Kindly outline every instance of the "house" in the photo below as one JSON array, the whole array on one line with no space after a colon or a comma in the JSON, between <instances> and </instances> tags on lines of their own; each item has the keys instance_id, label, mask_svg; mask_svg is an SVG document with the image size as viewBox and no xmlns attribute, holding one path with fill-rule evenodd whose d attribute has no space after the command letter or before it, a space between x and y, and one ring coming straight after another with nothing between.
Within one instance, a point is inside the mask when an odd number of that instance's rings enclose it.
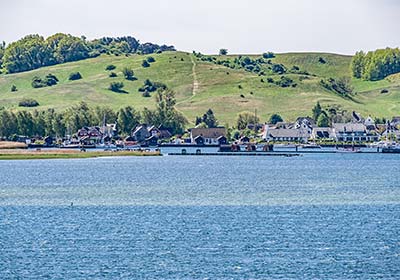
<instances>
[{"instance_id":1,"label":"house","mask_svg":"<svg viewBox=\"0 0 400 280\"><path fill-rule=\"evenodd\" d=\"M369 116L364 120L364 125L365 125L367 130L374 130L376 129L375 125L375 121Z\"/></svg>"},{"instance_id":2,"label":"house","mask_svg":"<svg viewBox=\"0 0 400 280\"><path fill-rule=\"evenodd\" d=\"M301 129L297 129L273 128L269 128L271 129L266 129L263 135L263 139L267 141L273 141L277 142L281 141L290 142L307 142L310 134L309 134L307 130Z\"/></svg>"},{"instance_id":3,"label":"house","mask_svg":"<svg viewBox=\"0 0 400 280\"><path fill-rule=\"evenodd\" d=\"M166 128L162 125L158 127L154 126L152 126L148 128L148 132L153 136L154 135L158 137L160 139L164 139L171 138L172 136L171 132Z\"/></svg>"},{"instance_id":4,"label":"house","mask_svg":"<svg viewBox=\"0 0 400 280\"><path fill-rule=\"evenodd\" d=\"M146 145L151 146L156 146L158 145L158 141L159 139L157 135L151 135L151 136L145 139L145 141Z\"/></svg>"},{"instance_id":5,"label":"house","mask_svg":"<svg viewBox=\"0 0 400 280\"><path fill-rule=\"evenodd\" d=\"M335 138L330 127L314 127L312 130L311 137L309 137L316 140L319 139L332 140Z\"/></svg>"},{"instance_id":6,"label":"house","mask_svg":"<svg viewBox=\"0 0 400 280\"><path fill-rule=\"evenodd\" d=\"M79 141L84 142L89 144L93 144L98 143L100 142L103 136L103 135L100 128L97 126L89 127L85 126L78 130L77 135Z\"/></svg>"},{"instance_id":7,"label":"house","mask_svg":"<svg viewBox=\"0 0 400 280\"><path fill-rule=\"evenodd\" d=\"M294 125L294 128L299 129L307 130L307 132L311 135L313 129L316 125L314 120L312 118L308 117L298 117Z\"/></svg>"},{"instance_id":8,"label":"house","mask_svg":"<svg viewBox=\"0 0 400 280\"><path fill-rule=\"evenodd\" d=\"M117 124L115 123L111 124L105 124L100 130L104 136L108 136L112 138L113 138L118 135L117 126Z\"/></svg>"},{"instance_id":9,"label":"house","mask_svg":"<svg viewBox=\"0 0 400 280\"><path fill-rule=\"evenodd\" d=\"M343 142L358 142L379 141L379 135L373 130L368 130L364 123L334 123L332 129L333 134L336 141Z\"/></svg>"},{"instance_id":10,"label":"house","mask_svg":"<svg viewBox=\"0 0 400 280\"><path fill-rule=\"evenodd\" d=\"M152 136L148 130L148 128L146 124L143 124L139 125L131 131L131 136L134 137L135 141L140 142L144 142L148 137Z\"/></svg>"},{"instance_id":11,"label":"house","mask_svg":"<svg viewBox=\"0 0 400 280\"><path fill-rule=\"evenodd\" d=\"M202 143L205 145L219 145L222 143L227 143L226 133L226 129L223 127L219 127L215 128L194 128L190 129L190 135L191 143L195 144Z\"/></svg>"}]
</instances>

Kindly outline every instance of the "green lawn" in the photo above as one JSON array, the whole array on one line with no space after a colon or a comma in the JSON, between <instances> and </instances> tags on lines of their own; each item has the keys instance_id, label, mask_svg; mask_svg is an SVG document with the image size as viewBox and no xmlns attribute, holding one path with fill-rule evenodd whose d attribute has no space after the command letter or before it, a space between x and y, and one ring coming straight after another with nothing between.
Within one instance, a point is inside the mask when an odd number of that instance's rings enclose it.
<instances>
[{"instance_id":1,"label":"green lawn","mask_svg":"<svg viewBox=\"0 0 400 280\"><path fill-rule=\"evenodd\" d=\"M376 82L370 82L352 79L352 84L357 93L354 97L354 101L343 98L321 87L318 82L323 78L349 76L350 56L321 53L297 53L277 54L271 62L284 64L288 69L295 65L315 76L303 81L299 80L300 75L291 74L285 75L291 78L299 85L295 88L283 88L266 82L266 78L240 69L235 70L211 63L199 61L191 54L182 52L166 52L152 55L156 60L149 68L142 68L141 63L147 56L140 55L124 56L111 56L105 55L96 58L53 66L22 73L8 75L0 74L0 103L3 107L21 110L17 103L24 98L33 98L40 103L39 110L50 108L62 110L83 100L91 105L108 106L117 109L123 106L130 105L140 110L145 107L154 107L154 97L144 98L138 90L146 79L164 83L176 92L178 108L192 123L196 115L202 115L208 108L212 108L221 124L229 123L233 124L238 113L244 111L257 112L263 122L273 113L279 113L287 120L292 120L299 116L311 115L311 109L318 100L323 106L337 104L348 110L355 110L365 115L387 117L400 114L400 79L398 75ZM56 75L60 81L56 86L37 89L32 88L31 81L34 76L44 76L49 73ZM128 94L115 93L107 90L111 81L123 81ZM121 72L124 67L132 68L138 80L128 81L124 79ZM114 71L119 75L115 78L110 78L104 68L111 63L118 67ZM78 71L82 74L83 79L75 81L68 81L69 74ZM193 68L196 73L198 85L196 95L192 96L193 80ZM11 92L10 88L14 84L18 87L18 92ZM390 90L388 93L380 93L383 88ZM271 75L274 79L278 79L280 75ZM321 56L326 63L318 62ZM236 56L227 56L223 58L232 59ZM261 57L252 55L253 58Z\"/></svg>"}]
</instances>

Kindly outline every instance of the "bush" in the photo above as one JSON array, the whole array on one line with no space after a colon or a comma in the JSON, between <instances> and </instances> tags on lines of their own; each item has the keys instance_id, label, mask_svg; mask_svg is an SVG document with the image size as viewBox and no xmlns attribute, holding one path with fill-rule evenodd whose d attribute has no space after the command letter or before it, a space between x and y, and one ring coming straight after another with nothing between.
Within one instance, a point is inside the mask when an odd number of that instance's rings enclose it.
<instances>
[{"instance_id":1,"label":"bush","mask_svg":"<svg viewBox=\"0 0 400 280\"><path fill-rule=\"evenodd\" d=\"M142 65L142 67L146 68L151 66L150 65L147 61L148 60L143 60Z\"/></svg>"},{"instance_id":2,"label":"bush","mask_svg":"<svg viewBox=\"0 0 400 280\"><path fill-rule=\"evenodd\" d=\"M19 106L22 107L34 107L39 106L39 104L36 100L32 99L27 98L29 99L24 99L19 102Z\"/></svg>"},{"instance_id":3,"label":"bush","mask_svg":"<svg viewBox=\"0 0 400 280\"><path fill-rule=\"evenodd\" d=\"M111 72L109 75L109 77L113 78L118 76L117 75L115 72Z\"/></svg>"},{"instance_id":4,"label":"bush","mask_svg":"<svg viewBox=\"0 0 400 280\"><path fill-rule=\"evenodd\" d=\"M274 79L269 77L268 79L267 77L267 82L270 83L274 83Z\"/></svg>"},{"instance_id":5,"label":"bush","mask_svg":"<svg viewBox=\"0 0 400 280\"><path fill-rule=\"evenodd\" d=\"M282 74L286 72L286 68L281 64L275 64L272 66L272 70L274 73L281 74Z\"/></svg>"},{"instance_id":6,"label":"bush","mask_svg":"<svg viewBox=\"0 0 400 280\"><path fill-rule=\"evenodd\" d=\"M58 79L55 75L49 74L48 74L45 78L46 85L48 86L52 86L57 84L59 80Z\"/></svg>"},{"instance_id":7,"label":"bush","mask_svg":"<svg viewBox=\"0 0 400 280\"><path fill-rule=\"evenodd\" d=\"M16 86L14 85L12 85L11 90L11 92L16 92L18 90Z\"/></svg>"},{"instance_id":8,"label":"bush","mask_svg":"<svg viewBox=\"0 0 400 280\"><path fill-rule=\"evenodd\" d=\"M388 93L390 91L387 89L383 89L379 92L383 94L385 93Z\"/></svg>"},{"instance_id":9,"label":"bush","mask_svg":"<svg viewBox=\"0 0 400 280\"><path fill-rule=\"evenodd\" d=\"M219 55L227 55L228 54L228 50L226 49L220 49L219 51Z\"/></svg>"},{"instance_id":10,"label":"bush","mask_svg":"<svg viewBox=\"0 0 400 280\"><path fill-rule=\"evenodd\" d=\"M263 53L263 58L267 59L272 58L276 57L274 56L276 55L272 52L266 52L268 53Z\"/></svg>"},{"instance_id":11,"label":"bush","mask_svg":"<svg viewBox=\"0 0 400 280\"><path fill-rule=\"evenodd\" d=\"M124 85L122 82L113 82L111 83L110 84L110 85L108 89L114 92L119 92L117 93L126 92L121 89L125 86Z\"/></svg>"},{"instance_id":12,"label":"bush","mask_svg":"<svg viewBox=\"0 0 400 280\"><path fill-rule=\"evenodd\" d=\"M151 97L150 92L148 91L144 91L142 94L143 97Z\"/></svg>"},{"instance_id":13,"label":"bush","mask_svg":"<svg viewBox=\"0 0 400 280\"><path fill-rule=\"evenodd\" d=\"M290 86L294 87L298 86L294 83L293 84L293 80L287 77L283 76L282 75L280 80L276 82L276 85L283 87L288 87Z\"/></svg>"},{"instance_id":14,"label":"bush","mask_svg":"<svg viewBox=\"0 0 400 280\"><path fill-rule=\"evenodd\" d=\"M318 60L319 63L325 64L326 62L326 61L323 57L319 57Z\"/></svg>"},{"instance_id":15,"label":"bush","mask_svg":"<svg viewBox=\"0 0 400 280\"><path fill-rule=\"evenodd\" d=\"M140 92L153 92L159 89L164 90L168 89L166 88L168 87L164 84L159 82L152 82L151 80L147 79L144 81L144 85L137 90Z\"/></svg>"},{"instance_id":16,"label":"bush","mask_svg":"<svg viewBox=\"0 0 400 280\"><path fill-rule=\"evenodd\" d=\"M124 68L122 71L123 75L124 75L125 79L133 81L133 80L137 80L138 79L134 76L134 72L133 70L128 68Z\"/></svg>"},{"instance_id":17,"label":"bush","mask_svg":"<svg viewBox=\"0 0 400 280\"><path fill-rule=\"evenodd\" d=\"M33 88L38 88L45 87L46 85L46 84L40 77L36 76L35 76L32 80L31 84Z\"/></svg>"},{"instance_id":18,"label":"bush","mask_svg":"<svg viewBox=\"0 0 400 280\"><path fill-rule=\"evenodd\" d=\"M110 71L116 69L116 66L114 65L109 65L107 66L106 66L105 70Z\"/></svg>"},{"instance_id":19,"label":"bush","mask_svg":"<svg viewBox=\"0 0 400 280\"><path fill-rule=\"evenodd\" d=\"M70 81L82 79L82 77L80 73L78 72L74 72L73 74L72 72L69 76L69 79Z\"/></svg>"},{"instance_id":20,"label":"bush","mask_svg":"<svg viewBox=\"0 0 400 280\"><path fill-rule=\"evenodd\" d=\"M151 56L147 58L147 62L151 63L155 62L155 61L154 57L151 57Z\"/></svg>"}]
</instances>

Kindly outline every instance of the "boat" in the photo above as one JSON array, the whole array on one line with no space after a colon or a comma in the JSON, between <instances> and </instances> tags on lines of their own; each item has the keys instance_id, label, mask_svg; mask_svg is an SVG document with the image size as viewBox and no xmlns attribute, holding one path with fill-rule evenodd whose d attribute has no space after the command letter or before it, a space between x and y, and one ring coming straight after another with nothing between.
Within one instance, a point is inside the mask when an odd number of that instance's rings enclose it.
<instances>
[{"instance_id":1,"label":"boat","mask_svg":"<svg viewBox=\"0 0 400 280\"><path fill-rule=\"evenodd\" d=\"M321 149L321 146L314 143L310 143L312 144L305 144L301 146L301 148L306 149Z\"/></svg>"},{"instance_id":2,"label":"boat","mask_svg":"<svg viewBox=\"0 0 400 280\"><path fill-rule=\"evenodd\" d=\"M335 151L338 153L359 153L361 152L360 149L352 147L350 148L339 148Z\"/></svg>"},{"instance_id":3,"label":"boat","mask_svg":"<svg viewBox=\"0 0 400 280\"><path fill-rule=\"evenodd\" d=\"M385 145L381 147L382 153L400 153L400 144L396 143L386 143Z\"/></svg>"}]
</instances>

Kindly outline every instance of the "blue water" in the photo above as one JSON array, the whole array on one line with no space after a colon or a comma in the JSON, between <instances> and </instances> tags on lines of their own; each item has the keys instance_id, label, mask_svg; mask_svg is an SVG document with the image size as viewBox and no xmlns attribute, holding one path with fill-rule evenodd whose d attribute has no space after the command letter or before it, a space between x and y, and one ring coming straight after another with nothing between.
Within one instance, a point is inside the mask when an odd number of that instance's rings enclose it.
<instances>
[{"instance_id":1,"label":"blue water","mask_svg":"<svg viewBox=\"0 0 400 280\"><path fill-rule=\"evenodd\" d=\"M400 209L399 156L378 154L335 154L317 155L311 154L293 158L267 157L189 157L169 156L153 158L138 157L66 160L14 161L0 161L0 279L275 279L400 279Z\"/></svg>"}]
</instances>

